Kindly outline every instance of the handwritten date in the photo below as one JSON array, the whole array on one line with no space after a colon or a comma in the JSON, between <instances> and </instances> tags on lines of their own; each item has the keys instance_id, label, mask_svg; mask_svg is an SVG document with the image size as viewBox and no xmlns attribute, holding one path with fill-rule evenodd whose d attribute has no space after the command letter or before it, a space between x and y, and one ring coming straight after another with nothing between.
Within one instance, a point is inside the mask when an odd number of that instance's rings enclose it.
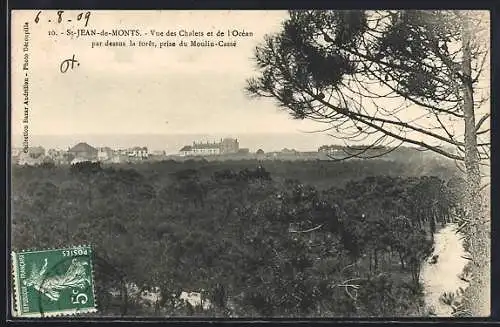
<instances>
[{"instance_id":1,"label":"handwritten date","mask_svg":"<svg viewBox=\"0 0 500 327\"><path fill-rule=\"evenodd\" d=\"M58 12L57 10L57 15L56 20L58 24L65 22L70 22L74 20L78 21L82 21L85 22L84 28L85 27L87 27L89 20L91 16L91 12L81 12L75 17L71 16L67 16L67 19L65 15L64 16L65 11L61 10L59 10ZM37 15L35 17L34 22L38 24L40 20L42 15L42 11L38 11ZM52 22L52 18L51 20L49 16L48 19L48 23Z\"/></svg>"}]
</instances>

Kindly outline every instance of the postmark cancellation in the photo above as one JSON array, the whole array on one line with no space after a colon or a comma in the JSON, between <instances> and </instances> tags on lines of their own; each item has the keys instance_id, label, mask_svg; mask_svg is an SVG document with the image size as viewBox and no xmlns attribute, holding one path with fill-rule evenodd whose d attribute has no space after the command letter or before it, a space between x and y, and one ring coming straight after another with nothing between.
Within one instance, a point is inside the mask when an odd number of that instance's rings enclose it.
<instances>
[{"instance_id":1,"label":"postmark cancellation","mask_svg":"<svg viewBox=\"0 0 500 327\"><path fill-rule=\"evenodd\" d=\"M13 317L47 317L71 315L82 313L97 312L95 297L92 260L92 248L88 246L76 246L71 248L12 252L12 263L14 284L13 301Z\"/></svg>"}]
</instances>

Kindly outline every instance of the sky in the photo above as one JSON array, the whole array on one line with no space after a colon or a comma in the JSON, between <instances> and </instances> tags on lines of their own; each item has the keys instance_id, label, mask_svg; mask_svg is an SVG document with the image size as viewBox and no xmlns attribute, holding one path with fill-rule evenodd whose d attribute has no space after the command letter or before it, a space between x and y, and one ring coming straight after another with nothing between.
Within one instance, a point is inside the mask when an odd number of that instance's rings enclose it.
<instances>
[{"instance_id":1,"label":"sky","mask_svg":"<svg viewBox=\"0 0 500 327\"><path fill-rule=\"evenodd\" d=\"M57 24L57 11L41 11L38 24L33 21L38 11L15 11L12 16L12 133L14 143L22 142L23 124L23 23L29 21L29 135L33 141L37 135L112 135L135 134L139 135L205 134L238 136L244 134L297 134L325 129L325 125L306 120L293 120L270 99L250 99L244 92L246 79L256 75L253 51L267 34L279 31L282 23L287 17L287 11L94 11L89 18L87 29L103 30L122 29L139 29L143 37L115 37L97 36L76 38L67 35L67 31L82 28L84 23L75 19L81 11L64 11L62 23ZM214 32L232 30L251 32L253 36L239 37L222 37L226 41L237 41L237 47L167 47L162 49L147 47L92 47L92 41L115 41L143 40L180 42L181 37L155 37L148 35L153 29L157 31ZM60 63L74 55L80 65L61 74ZM187 41L219 41L221 37L183 37ZM420 116L419 110L407 110L408 115ZM48 35L52 30L57 36Z\"/></svg>"},{"instance_id":2,"label":"sky","mask_svg":"<svg viewBox=\"0 0 500 327\"><path fill-rule=\"evenodd\" d=\"M31 105L29 129L31 134L101 134L226 133L285 133L316 128L311 122L293 120L285 113L279 110L274 102L260 99L250 100L244 92L245 80L255 74L252 58L254 47L262 41L265 34L279 30L281 23L286 16L285 11L238 12L234 11L218 12L209 11L195 12L154 11L150 12L92 12L88 27L98 30L115 28L166 31L212 31L234 29L253 33L253 37L226 38L237 41L237 47L217 48L166 48L162 49L129 47L123 48L110 47L92 48L89 39L71 39L65 36L54 38L46 35L51 25L40 20L39 26L32 23L33 12L23 12L13 15L13 33L19 33L21 41L17 42L14 37L13 46L22 44L22 23L26 20L31 21L30 68L30 91ZM15 98L22 95L22 82L13 82L13 104L12 129L14 134L22 133L22 111ZM59 72L60 62L74 54L81 64L78 68L65 74ZM127 40L131 37L115 38L97 37L103 41ZM193 37L198 40L220 39L216 37ZM143 37L144 40L160 40L161 38ZM42 15L52 15L57 18L53 13L43 11ZM180 38L170 37L171 42Z\"/></svg>"}]
</instances>

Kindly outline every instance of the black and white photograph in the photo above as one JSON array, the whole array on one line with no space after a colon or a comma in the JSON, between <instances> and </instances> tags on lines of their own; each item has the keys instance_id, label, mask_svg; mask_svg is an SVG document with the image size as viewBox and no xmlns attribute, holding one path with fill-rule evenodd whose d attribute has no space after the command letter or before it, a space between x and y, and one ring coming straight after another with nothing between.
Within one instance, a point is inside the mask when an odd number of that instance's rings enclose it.
<instances>
[{"instance_id":1,"label":"black and white photograph","mask_svg":"<svg viewBox=\"0 0 500 327\"><path fill-rule=\"evenodd\" d=\"M12 10L10 28L10 218L11 275L9 305L12 317L113 318L203 319L218 318L376 318L490 317L490 11L477 10L84 10Z\"/></svg>"}]
</instances>

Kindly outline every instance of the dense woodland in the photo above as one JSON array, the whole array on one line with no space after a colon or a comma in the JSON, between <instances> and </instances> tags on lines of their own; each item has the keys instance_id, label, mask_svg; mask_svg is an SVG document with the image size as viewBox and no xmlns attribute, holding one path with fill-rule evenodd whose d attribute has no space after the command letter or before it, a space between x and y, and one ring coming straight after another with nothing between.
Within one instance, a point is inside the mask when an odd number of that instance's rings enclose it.
<instances>
[{"instance_id":1,"label":"dense woodland","mask_svg":"<svg viewBox=\"0 0 500 327\"><path fill-rule=\"evenodd\" d=\"M275 316L299 317L316 316L383 316L424 315L422 287L419 282L420 264L433 250L432 232L458 213L463 180L454 175L453 165L435 162L410 163L373 160L340 162L324 161L298 162L272 161L261 163L254 161L207 162L203 161L169 161L132 165L103 166L98 163L82 163L72 166L12 166L12 249L63 247L70 245L93 244L95 251L95 277L100 315L124 315ZM133 282L143 289L161 287L162 299L148 306L126 292L126 284ZM205 310L175 301L182 290L202 291L203 295L213 303L213 309ZM121 297L112 297L110 290L121 290Z\"/></svg>"}]
</instances>

